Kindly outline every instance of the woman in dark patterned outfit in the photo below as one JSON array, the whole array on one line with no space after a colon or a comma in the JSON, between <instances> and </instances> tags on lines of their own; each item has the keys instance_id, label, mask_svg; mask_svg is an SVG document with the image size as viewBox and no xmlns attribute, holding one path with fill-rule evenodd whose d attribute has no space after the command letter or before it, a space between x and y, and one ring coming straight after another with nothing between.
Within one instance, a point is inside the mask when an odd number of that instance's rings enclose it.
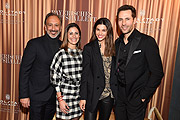
<instances>
[{"instance_id":1,"label":"woman in dark patterned outfit","mask_svg":"<svg viewBox=\"0 0 180 120\"><path fill-rule=\"evenodd\" d=\"M114 98L116 98L117 90L117 82L116 77L114 73L115 67L115 60L114 56L115 54L115 50L113 38L113 32L111 22L106 18L101 18L96 21L96 22L93 28L92 36L89 43L84 47L83 52L83 61L82 65L83 67L81 84L80 91L80 95L81 99L80 104L80 108L84 111L85 109L85 120L96 120L97 114L97 110L99 110L99 120L109 120L114 102Z\"/></svg>"},{"instance_id":2,"label":"woman in dark patterned outfit","mask_svg":"<svg viewBox=\"0 0 180 120\"><path fill-rule=\"evenodd\" d=\"M56 108L56 119L59 120L67 119L72 120L78 120L82 114L82 112L79 106L79 94L82 68L82 52L80 47L81 33L80 29L78 25L74 23L69 23L65 29L64 37L63 38L63 42L60 50L55 54L54 58L50 67L50 71L51 79L50 77L51 82L55 88L57 93Z\"/></svg>"}]
</instances>

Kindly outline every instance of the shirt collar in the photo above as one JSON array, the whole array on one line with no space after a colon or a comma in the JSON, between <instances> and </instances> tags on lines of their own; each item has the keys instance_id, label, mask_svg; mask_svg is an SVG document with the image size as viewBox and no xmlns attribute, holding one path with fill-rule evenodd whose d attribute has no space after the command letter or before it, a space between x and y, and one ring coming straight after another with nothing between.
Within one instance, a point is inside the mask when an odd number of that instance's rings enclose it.
<instances>
[{"instance_id":1,"label":"shirt collar","mask_svg":"<svg viewBox=\"0 0 180 120\"><path fill-rule=\"evenodd\" d=\"M135 35L135 31L137 31L135 28L128 38L128 42L130 42L134 39ZM125 34L121 34L120 37L119 37L121 42L125 42L123 41L124 35Z\"/></svg>"}]
</instances>

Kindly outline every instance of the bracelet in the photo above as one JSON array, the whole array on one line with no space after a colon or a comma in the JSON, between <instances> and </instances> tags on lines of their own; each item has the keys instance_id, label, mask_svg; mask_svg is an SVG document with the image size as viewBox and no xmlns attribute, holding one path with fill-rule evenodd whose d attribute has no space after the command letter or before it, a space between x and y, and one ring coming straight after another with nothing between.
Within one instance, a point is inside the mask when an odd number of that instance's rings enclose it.
<instances>
[{"instance_id":1,"label":"bracelet","mask_svg":"<svg viewBox=\"0 0 180 120\"><path fill-rule=\"evenodd\" d=\"M58 101L62 101L63 99L62 100L63 96L59 96L58 98L57 96Z\"/></svg>"},{"instance_id":2,"label":"bracelet","mask_svg":"<svg viewBox=\"0 0 180 120\"><path fill-rule=\"evenodd\" d=\"M63 99L59 99L61 100L58 99L59 103L60 102L64 100Z\"/></svg>"},{"instance_id":3,"label":"bracelet","mask_svg":"<svg viewBox=\"0 0 180 120\"><path fill-rule=\"evenodd\" d=\"M63 96L58 96L60 97L56 97L58 98L56 99L63 98Z\"/></svg>"}]
</instances>

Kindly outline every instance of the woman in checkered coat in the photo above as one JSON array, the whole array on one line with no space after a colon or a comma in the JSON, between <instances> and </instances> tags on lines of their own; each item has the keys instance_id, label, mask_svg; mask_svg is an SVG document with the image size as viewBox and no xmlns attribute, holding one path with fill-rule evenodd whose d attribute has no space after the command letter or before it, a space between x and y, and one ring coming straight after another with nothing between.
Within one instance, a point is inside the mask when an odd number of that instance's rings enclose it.
<instances>
[{"instance_id":1,"label":"woman in checkered coat","mask_svg":"<svg viewBox=\"0 0 180 120\"><path fill-rule=\"evenodd\" d=\"M55 54L54 58L50 67L50 76L51 76L50 80L53 85L55 88L57 93L56 108L56 120L61 120L65 119L74 120L78 120L82 114L82 112L79 106L79 93L82 68L82 52L80 46L81 33L80 29L78 25L74 23L69 23L65 29L64 37L63 38L63 42L60 50Z\"/></svg>"}]
</instances>

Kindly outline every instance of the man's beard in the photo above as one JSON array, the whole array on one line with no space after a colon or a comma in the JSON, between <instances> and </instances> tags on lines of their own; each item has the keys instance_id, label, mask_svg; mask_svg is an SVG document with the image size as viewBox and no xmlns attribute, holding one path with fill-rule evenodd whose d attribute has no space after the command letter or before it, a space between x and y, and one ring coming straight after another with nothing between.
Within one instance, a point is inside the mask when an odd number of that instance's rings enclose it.
<instances>
[{"instance_id":1,"label":"man's beard","mask_svg":"<svg viewBox=\"0 0 180 120\"><path fill-rule=\"evenodd\" d=\"M59 32L55 35L57 36L52 37L46 30L46 34L47 33L49 37L53 39L58 37L60 35L60 31L54 30L50 30L50 32Z\"/></svg>"},{"instance_id":2,"label":"man's beard","mask_svg":"<svg viewBox=\"0 0 180 120\"><path fill-rule=\"evenodd\" d=\"M123 34L128 34L131 33L134 30L134 27L130 26L129 30L127 32L124 33L123 30L121 30L121 31ZM123 29L121 28L121 29Z\"/></svg>"}]
</instances>

